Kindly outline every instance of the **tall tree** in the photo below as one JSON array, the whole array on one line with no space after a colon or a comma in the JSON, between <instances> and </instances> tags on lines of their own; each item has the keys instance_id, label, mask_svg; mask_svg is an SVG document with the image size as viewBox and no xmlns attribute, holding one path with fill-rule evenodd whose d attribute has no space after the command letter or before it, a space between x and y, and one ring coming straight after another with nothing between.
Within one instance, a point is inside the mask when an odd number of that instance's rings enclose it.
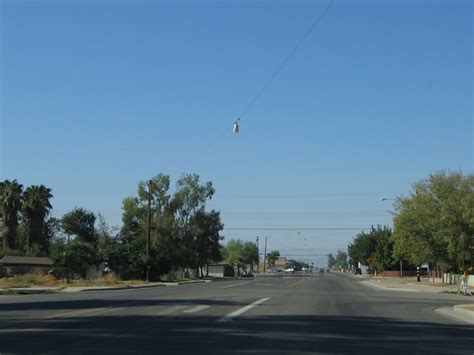
<instances>
[{"instance_id":1,"label":"tall tree","mask_svg":"<svg viewBox=\"0 0 474 355\"><path fill-rule=\"evenodd\" d=\"M258 253L258 249L255 243L250 241L248 241L244 243L243 248L243 262L245 266L250 265L251 270L253 271L253 266L257 264L259 261Z\"/></svg>"},{"instance_id":2,"label":"tall tree","mask_svg":"<svg viewBox=\"0 0 474 355\"><path fill-rule=\"evenodd\" d=\"M15 249L16 245L15 241L17 232L18 222L18 215L21 208L22 200L22 190L23 186L16 181L5 180L0 183L0 213L2 218L3 228L2 226L3 246L3 250L11 249Z\"/></svg>"},{"instance_id":3,"label":"tall tree","mask_svg":"<svg viewBox=\"0 0 474 355\"><path fill-rule=\"evenodd\" d=\"M340 249L337 251L336 258L336 265L335 265L338 269L342 269L340 268L346 269L348 266L347 256L348 256L346 252Z\"/></svg>"},{"instance_id":4,"label":"tall tree","mask_svg":"<svg viewBox=\"0 0 474 355\"><path fill-rule=\"evenodd\" d=\"M329 253L327 256L328 260L327 265L329 269L333 268L335 266L336 262L336 260L332 253Z\"/></svg>"},{"instance_id":5,"label":"tall tree","mask_svg":"<svg viewBox=\"0 0 474 355\"><path fill-rule=\"evenodd\" d=\"M348 254L353 265L357 265L358 262L364 265L369 265L369 264L377 270L389 270L397 267L393 253L392 229L387 226L382 226L378 225L376 228L372 228L369 232L361 232L354 238L353 242L348 245Z\"/></svg>"},{"instance_id":6,"label":"tall tree","mask_svg":"<svg viewBox=\"0 0 474 355\"><path fill-rule=\"evenodd\" d=\"M176 182L176 190L171 201L172 208L175 213L178 222L183 236L186 234L189 222L193 214L200 210L204 209L207 200L211 199L215 191L211 181L204 184L200 184L200 177L196 174L185 174Z\"/></svg>"},{"instance_id":7,"label":"tall tree","mask_svg":"<svg viewBox=\"0 0 474 355\"><path fill-rule=\"evenodd\" d=\"M474 264L474 175L465 176L459 172L449 173L442 171L428 177L428 179L415 183L408 197L399 197L395 204L396 211L394 219L394 251L398 258L403 258L416 265L426 262L434 262L440 267L457 271L462 271L470 265Z\"/></svg>"},{"instance_id":8,"label":"tall tree","mask_svg":"<svg viewBox=\"0 0 474 355\"><path fill-rule=\"evenodd\" d=\"M81 240L82 242L89 243L93 245L97 244L97 237L94 226L96 218L95 214L82 208L74 208L73 210L67 213L62 217L61 222L64 231L67 235L71 236L75 236Z\"/></svg>"},{"instance_id":9,"label":"tall tree","mask_svg":"<svg viewBox=\"0 0 474 355\"><path fill-rule=\"evenodd\" d=\"M237 273L240 274L240 268L244 265L243 246L243 242L239 239L231 239L227 244L223 253L225 256L225 261L237 267Z\"/></svg>"},{"instance_id":10,"label":"tall tree","mask_svg":"<svg viewBox=\"0 0 474 355\"><path fill-rule=\"evenodd\" d=\"M53 196L51 193L51 189L43 185L33 185L28 187L27 187L23 194L23 203L22 210L27 221L28 225L28 230L27 247L33 244L37 244L41 251L47 251L43 249L48 245L43 239L45 238L44 232L45 220L52 207L50 201Z\"/></svg>"},{"instance_id":11,"label":"tall tree","mask_svg":"<svg viewBox=\"0 0 474 355\"><path fill-rule=\"evenodd\" d=\"M219 234L223 229L223 225L220 218L220 213L216 211L207 212L200 210L193 215L190 222L194 246L189 246L195 251L198 264L201 270L201 278L203 275L203 267L206 267L206 276L208 273L208 266L210 262L218 261L221 259L220 246L220 241L224 238Z\"/></svg>"}]
</instances>

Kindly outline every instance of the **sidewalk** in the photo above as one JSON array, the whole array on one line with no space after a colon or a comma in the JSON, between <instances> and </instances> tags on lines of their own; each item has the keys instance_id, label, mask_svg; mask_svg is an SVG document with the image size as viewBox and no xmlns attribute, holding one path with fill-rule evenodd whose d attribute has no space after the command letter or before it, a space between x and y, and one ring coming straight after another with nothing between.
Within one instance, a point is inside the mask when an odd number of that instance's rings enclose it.
<instances>
[{"instance_id":1,"label":"sidewalk","mask_svg":"<svg viewBox=\"0 0 474 355\"><path fill-rule=\"evenodd\" d=\"M458 289L457 285L436 284L429 281L425 278L421 278L421 282L417 282L416 277L395 278L381 277L362 277L353 275L355 277L364 279L363 284L374 287L387 290L411 292L423 292L438 293L442 292L457 293Z\"/></svg>"},{"instance_id":2,"label":"sidewalk","mask_svg":"<svg viewBox=\"0 0 474 355\"><path fill-rule=\"evenodd\" d=\"M442 307L435 309L435 311L446 316L458 319L471 324L474 324L474 304L460 304L453 307Z\"/></svg>"},{"instance_id":3,"label":"sidewalk","mask_svg":"<svg viewBox=\"0 0 474 355\"><path fill-rule=\"evenodd\" d=\"M360 282L370 287L392 291L415 292L440 293L452 293L457 294L458 290L458 285L435 284L430 282L425 278L418 283L416 277L397 278L356 276L354 276L365 280ZM435 309L435 311L444 315L472 324L474 324L474 303L469 304L460 304L453 307L442 307ZM459 295L460 298L465 295ZM471 293L474 291L470 288Z\"/></svg>"}]
</instances>

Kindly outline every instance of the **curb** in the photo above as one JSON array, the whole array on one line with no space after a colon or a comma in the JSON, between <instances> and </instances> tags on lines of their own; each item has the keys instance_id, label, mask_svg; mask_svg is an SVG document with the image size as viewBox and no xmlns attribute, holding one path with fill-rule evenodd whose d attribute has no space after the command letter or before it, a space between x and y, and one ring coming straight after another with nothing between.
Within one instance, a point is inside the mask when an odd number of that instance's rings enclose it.
<instances>
[{"instance_id":1,"label":"curb","mask_svg":"<svg viewBox=\"0 0 474 355\"><path fill-rule=\"evenodd\" d=\"M131 286L116 287L112 287L94 288L90 288L74 291L60 291L63 292L70 293L79 292L100 291L109 291L120 290L139 289L144 288L161 287L168 286L163 284L159 284L157 285L139 285L135 286L129 285Z\"/></svg>"},{"instance_id":2,"label":"curb","mask_svg":"<svg viewBox=\"0 0 474 355\"><path fill-rule=\"evenodd\" d=\"M370 287L372 287L388 291L392 291L411 292L424 292L426 291L404 288L391 288L378 285L377 285L370 281L361 281L361 283Z\"/></svg>"},{"instance_id":3,"label":"curb","mask_svg":"<svg viewBox=\"0 0 474 355\"><path fill-rule=\"evenodd\" d=\"M192 281L172 282L165 282L157 284L153 284L131 285L116 287L110 286L88 287L83 287L77 286L77 289L74 290L75 286L66 287L62 289L58 288L20 288L0 289L0 295L22 294L23 295L41 294L60 293L73 293L80 292L103 291L128 290L133 289L137 289L159 287L170 287L189 284L200 283L209 283L214 281L212 280L190 280Z\"/></svg>"},{"instance_id":4,"label":"curb","mask_svg":"<svg viewBox=\"0 0 474 355\"><path fill-rule=\"evenodd\" d=\"M459 307L464 305L456 305L453 307L445 307L435 308L434 311L445 316L471 324L474 324L474 312L462 309L463 308Z\"/></svg>"},{"instance_id":5,"label":"curb","mask_svg":"<svg viewBox=\"0 0 474 355\"><path fill-rule=\"evenodd\" d=\"M454 312L461 315L465 316L471 319L471 323L474 324L474 310L471 310L473 311L463 308L466 306L473 306L473 304L463 304L459 305L455 305L454 308Z\"/></svg>"},{"instance_id":6,"label":"curb","mask_svg":"<svg viewBox=\"0 0 474 355\"><path fill-rule=\"evenodd\" d=\"M58 292L58 290L53 288L42 289L28 288L10 288L12 289L7 289L1 294L18 294L23 295L42 294L48 294Z\"/></svg>"}]
</instances>

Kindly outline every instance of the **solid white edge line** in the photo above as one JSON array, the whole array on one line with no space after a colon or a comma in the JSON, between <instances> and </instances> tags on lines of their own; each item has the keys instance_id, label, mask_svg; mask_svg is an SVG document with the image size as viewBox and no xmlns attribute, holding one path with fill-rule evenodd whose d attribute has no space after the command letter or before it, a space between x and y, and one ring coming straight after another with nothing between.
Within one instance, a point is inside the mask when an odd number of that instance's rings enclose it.
<instances>
[{"instance_id":1,"label":"solid white edge line","mask_svg":"<svg viewBox=\"0 0 474 355\"><path fill-rule=\"evenodd\" d=\"M217 320L219 322L223 322L230 321L234 318L246 312L260 304L261 304L271 299L269 298L262 298L248 305L241 308L222 317Z\"/></svg>"}]
</instances>

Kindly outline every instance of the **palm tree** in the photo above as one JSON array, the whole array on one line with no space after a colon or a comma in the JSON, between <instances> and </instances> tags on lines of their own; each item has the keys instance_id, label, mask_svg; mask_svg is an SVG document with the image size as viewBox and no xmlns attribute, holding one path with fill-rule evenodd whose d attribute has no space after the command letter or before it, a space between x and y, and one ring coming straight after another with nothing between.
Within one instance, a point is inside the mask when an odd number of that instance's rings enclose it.
<instances>
[{"instance_id":1,"label":"palm tree","mask_svg":"<svg viewBox=\"0 0 474 355\"><path fill-rule=\"evenodd\" d=\"M18 213L21 207L22 199L22 190L23 186L16 181L5 180L0 183L0 212L2 219L3 225L2 225L3 247L4 250L15 248L15 240L17 232L18 222Z\"/></svg>"},{"instance_id":2,"label":"palm tree","mask_svg":"<svg viewBox=\"0 0 474 355\"><path fill-rule=\"evenodd\" d=\"M49 200L54 196L51 193L51 189L43 185L33 185L26 188L23 195L23 203L22 210L27 221L28 225L28 233L27 248L34 243L35 243L44 248L45 242L42 238L43 234L45 219L52 207Z\"/></svg>"}]
</instances>

